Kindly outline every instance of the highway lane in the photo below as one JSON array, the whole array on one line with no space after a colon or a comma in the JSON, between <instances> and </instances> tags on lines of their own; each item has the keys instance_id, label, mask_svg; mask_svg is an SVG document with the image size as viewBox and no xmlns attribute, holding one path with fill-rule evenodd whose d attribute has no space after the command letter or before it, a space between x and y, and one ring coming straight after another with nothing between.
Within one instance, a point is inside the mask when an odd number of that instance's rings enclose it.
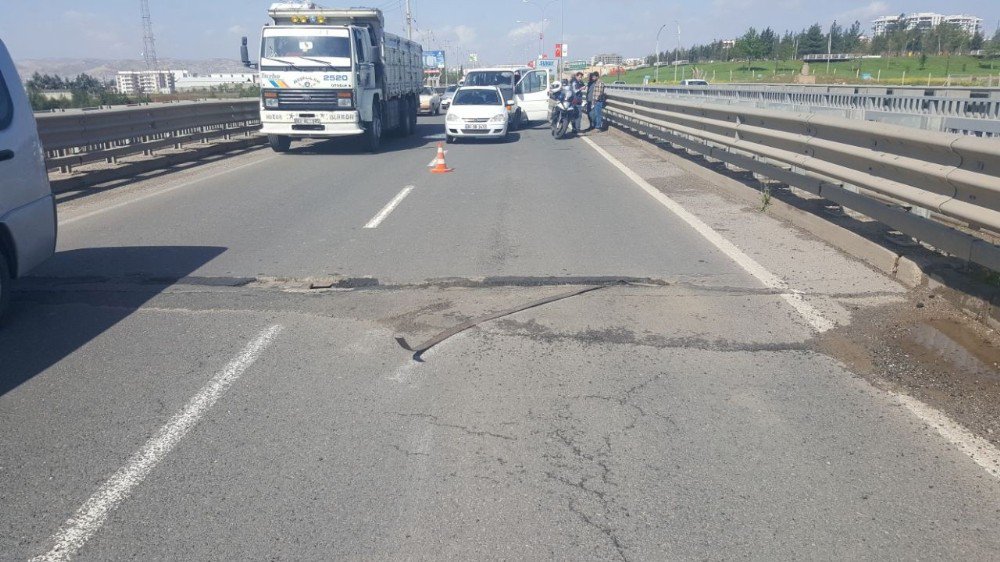
<instances>
[{"instance_id":1,"label":"highway lane","mask_svg":"<svg viewBox=\"0 0 1000 562\"><path fill-rule=\"evenodd\" d=\"M197 186L133 204L106 215L71 222L61 230L60 250L129 244L146 246L180 246L198 244L226 247L226 252L192 273L203 276L263 276L300 278L336 274L355 277L372 276L386 283L417 283L443 276L625 275L682 278L734 273L729 281L743 283L732 264L674 218L649 205L640 192L619 190L621 175L578 144L555 144L538 130L515 134L516 142L448 145L449 164L458 171L441 177L427 173L426 165L436 153L433 140L403 151L397 148L421 143L397 141L382 155L343 154L344 143L330 143L265 161L206 181ZM60 275L69 268L81 275L172 275L169 262L53 264L35 275ZM413 185L414 191L376 230L363 228L402 188ZM439 126L422 125L417 137L440 131Z\"/></svg>"},{"instance_id":2,"label":"highway lane","mask_svg":"<svg viewBox=\"0 0 1000 562\"><path fill-rule=\"evenodd\" d=\"M995 511L1000 495L997 481L892 400L813 348L811 327L798 313L578 141L554 143L543 130L528 130L512 143L449 146L450 176L428 175L433 139L375 156L338 154L342 146L273 157L263 152L237 159L233 171L65 225L59 255L36 279L20 284L11 323L0 335L5 385L0 414L7 431L1 441L0 551L25 559L66 543L59 527L86 530L80 558L572 558L576 559L753 558L987 558L1000 547ZM831 269L830 281L787 274L824 313L842 321L841 309L891 301L898 292L870 270L784 227L764 224L720 203L713 224L761 262L784 274L780 253L800 255L796 270ZM614 287L510 316L452 338L416 363L392 341L399 332L416 342L462 320L563 292L570 287L534 284L539 276L650 276L670 284ZM132 459L259 336L276 325L281 330L184 434L138 480L113 481L118 469L145 470ZM287 280L335 273L419 285L348 291L307 291ZM375 230L362 227L407 184L415 188ZM99 525L73 523L73 513L85 505L108 509ZM697 186L676 169L655 172L681 188ZM477 283L476 277L513 276L504 287ZM260 276L270 279L244 285L228 278ZM86 205L63 214L63 221L90 212ZM157 277L199 277L174 284ZM458 287L432 281L458 277ZM98 494L111 481L115 494Z\"/></svg>"}]
</instances>

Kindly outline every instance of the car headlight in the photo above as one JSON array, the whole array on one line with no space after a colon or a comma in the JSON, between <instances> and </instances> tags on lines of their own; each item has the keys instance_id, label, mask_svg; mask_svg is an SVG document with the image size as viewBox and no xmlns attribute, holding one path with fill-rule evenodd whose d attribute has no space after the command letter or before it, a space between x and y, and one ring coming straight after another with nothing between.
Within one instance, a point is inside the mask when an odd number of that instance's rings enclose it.
<instances>
[{"instance_id":1,"label":"car headlight","mask_svg":"<svg viewBox=\"0 0 1000 562\"><path fill-rule=\"evenodd\" d=\"M500 113L491 118L490 121L492 123L502 123L508 120L508 115L505 113Z\"/></svg>"},{"instance_id":2,"label":"car headlight","mask_svg":"<svg viewBox=\"0 0 1000 562\"><path fill-rule=\"evenodd\" d=\"M451 122L457 122L461 120L458 116L459 115L455 114L449 112L446 117L446 121Z\"/></svg>"}]
</instances>

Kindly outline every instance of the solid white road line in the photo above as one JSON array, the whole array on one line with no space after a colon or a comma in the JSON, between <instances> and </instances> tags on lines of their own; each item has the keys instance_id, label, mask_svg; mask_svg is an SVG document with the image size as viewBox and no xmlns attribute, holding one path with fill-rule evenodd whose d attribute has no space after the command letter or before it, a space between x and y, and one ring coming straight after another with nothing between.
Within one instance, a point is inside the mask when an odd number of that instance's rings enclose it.
<instances>
[{"instance_id":1,"label":"solid white road line","mask_svg":"<svg viewBox=\"0 0 1000 562\"><path fill-rule=\"evenodd\" d=\"M902 394L894 393L894 397L914 415L935 429L942 437L960 450L994 477L1000 480L1000 450L988 441L977 436L963 426L952 420L943 413L914 398Z\"/></svg>"},{"instance_id":2,"label":"solid white road line","mask_svg":"<svg viewBox=\"0 0 1000 562\"><path fill-rule=\"evenodd\" d=\"M365 229L373 229L378 227L388 216L409 194L414 188L414 186L407 186L400 191L387 205L364 226Z\"/></svg>"},{"instance_id":3,"label":"solid white road line","mask_svg":"<svg viewBox=\"0 0 1000 562\"><path fill-rule=\"evenodd\" d=\"M583 140L654 198L695 229L718 248L766 286L784 292L782 296L818 332L828 331L834 327L833 323L824 317L814 308L804 301L802 294L789 288L786 283L772 274L695 216L639 176L591 140L583 137ZM972 459L994 477L1000 479L1000 450L989 442L977 436L941 412L912 397L896 393L890 393L915 416L932 427L943 437Z\"/></svg>"},{"instance_id":4,"label":"solid white road line","mask_svg":"<svg viewBox=\"0 0 1000 562\"><path fill-rule=\"evenodd\" d=\"M836 325L803 299L802 293L789 287L787 283L766 269L721 235L682 206L650 184L590 139L585 137L581 139L617 168L651 196L691 227L766 287L781 292L781 297L798 312L803 319L817 332L821 333L833 329Z\"/></svg>"},{"instance_id":5,"label":"solid white road line","mask_svg":"<svg viewBox=\"0 0 1000 562\"><path fill-rule=\"evenodd\" d=\"M128 205L177 190L233 172L268 161L275 158L275 156L270 156L212 174L193 179L173 186L156 190L141 196L135 197L119 203L106 206L89 212L74 216L64 220L59 220L59 226L63 226L104 213L121 208Z\"/></svg>"},{"instance_id":6,"label":"solid white road line","mask_svg":"<svg viewBox=\"0 0 1000 562\"><path fill-rule=\"evenodd\" d=\"M218 373L138 451L107 481L98 489L60 529L50 540L54 545L49 552L31 560L38 561L70 560L102 526L111 512L119 506L197 423L225 392L257 359L263 351L284 327L275 324L264 331L245 347L223 370Z\"/></svg>"}]
</instances>

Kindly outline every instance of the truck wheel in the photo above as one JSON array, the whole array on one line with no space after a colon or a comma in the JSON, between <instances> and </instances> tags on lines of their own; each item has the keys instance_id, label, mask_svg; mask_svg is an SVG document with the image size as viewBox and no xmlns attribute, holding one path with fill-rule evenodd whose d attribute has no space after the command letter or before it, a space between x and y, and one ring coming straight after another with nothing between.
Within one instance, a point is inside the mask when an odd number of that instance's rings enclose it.
<instances>
[{"instance_id":1,"label":"truck wheel","mask_svg":"<svg viewBox=\"0 0 1000 562\"><path fill-rule=\"evenodd\" d=\"M415 124L416 120L415 111L412 104L407 100L402 106L402 113L401 117L403 136L410 136L414 134L415 130Z\"/></svg>"},{"instance_id":2,"label":"truck wheel","mask_svg":"<svg viewBox=\"0 0 1000 562\"><path fill-rule=\"evenodd\" d=\"M279 135L268 135L268 141L273 151L280 153L286 152L290 149L291 143L291 137Z\"/></svg>"},{"instance_id":3,"label":"truck wheel","mask_svg":"<svg viewBox=\"0 0 1000 562\"><path fill-rule=\"evenodd\" d=\"M1 323L9 303L11 290L11 277L6 258L3 252L0 252L0 323Z\"/></svg>"},{"instance_id":4,"label":"truck wheel","mask_svg":"<svg viewBox=\"0 0 1000 562\"><path fill-rule=\"evenodd\" d=\"M372 110L372 121L367 124L365 136L366 138L366 147L369 152L373 153L377 153L381 145L382 129L381 105L376 101Z\"/></svg>"}]
</instances>

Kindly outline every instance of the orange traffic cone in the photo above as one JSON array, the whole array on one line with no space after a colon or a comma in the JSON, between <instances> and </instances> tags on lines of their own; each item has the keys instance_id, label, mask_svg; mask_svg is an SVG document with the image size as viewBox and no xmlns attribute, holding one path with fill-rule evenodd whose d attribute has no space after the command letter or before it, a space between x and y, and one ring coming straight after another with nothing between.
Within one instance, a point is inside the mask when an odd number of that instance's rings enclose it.
<instances>
[{"instance_id":1,"label":"orange traffic cone","mask_svg":"<svg viewBox=\"0 0 1000 562\"><path fill-rule=\"evenodd\" d=\"M452 168L448 168L445 161L445 152L443 146L443 144L439 142L438 145L438 151L435 166L431 169L431 173L439 174L452 172L454 170Z\"/></svg>"}]
</instances>

